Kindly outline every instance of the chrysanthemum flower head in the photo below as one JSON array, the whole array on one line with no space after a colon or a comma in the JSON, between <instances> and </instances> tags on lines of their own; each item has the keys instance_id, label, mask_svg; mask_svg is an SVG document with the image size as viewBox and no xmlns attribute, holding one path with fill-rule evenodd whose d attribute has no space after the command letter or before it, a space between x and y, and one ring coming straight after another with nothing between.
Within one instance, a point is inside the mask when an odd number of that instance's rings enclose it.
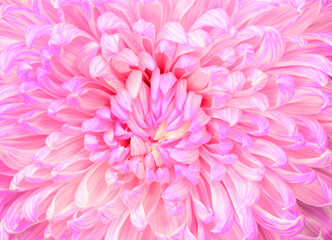
<instances>
[{"instance_id":1,"label":"chrysanthemum flower head","mask_svg":"<svg viewBox=\"0 0 332 240\"><path fill-rule=\"evenodd\" d=\"M332 239L332 164L332 1L328 0L217 0L0 0L0 239L38 239L177 240Z\"/></svg>"}]
</instances>

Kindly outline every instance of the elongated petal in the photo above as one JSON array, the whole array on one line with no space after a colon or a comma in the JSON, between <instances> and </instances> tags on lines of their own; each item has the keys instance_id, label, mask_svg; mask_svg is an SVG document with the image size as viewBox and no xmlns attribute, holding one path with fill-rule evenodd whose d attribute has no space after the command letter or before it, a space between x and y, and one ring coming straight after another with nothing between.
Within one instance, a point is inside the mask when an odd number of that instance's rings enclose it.
<instances>
[{"instance_id":1,"label":"elongated petal","mask_svg":"<svg viewBox=\"0 0 332 240\"><path fill-rule=\"evenodd\" d=\"M142 72L140 71L134 71L132 72L131 72L126 82L126 86L133 99L135 99L138 95L141 86L142 80Z\"/></svg>"},{"instance_id":2,"label":"elongated petal","mask_svg":"<svg viewBox=\"0 0 332 240\"><path fill-rule=\"evenodd\" d=\"M147 223L145 218L146 218L143 206L143 204L141 203L131 212L130 217L131 222L136 228L139 232L143 231L146 227L148 223Z\"/></svg>"},{"instance_id":3,"label":"elongated petal","mask_svg":"<svg viewBox=\"0 0 332 240\"><path fill-rule=\"evenodd\" d=\"M200 104L201 106L202 96L190 91L187 96L186 103L185 101L184 108L184 119L185 121L190 120L196 115L199 110Z\"/></svg>"},{"instance_id":4,"label":"elongated petal","mask_svg":"<svg viewBox=\"0 0 332 240\"><path fill-rule=\"evenodd\" d=\"M211 186L211 192L212 202L215 214L216 224L214 228L211 231L215 233L225 233L229 230L232 225L234 220L233 209L230 203L229 197L228 197L227 193L221 183L212 183Z\"/></svg>"},{"instance_id":5,"label":"elongated petal","mask_svg":"<svg viewBox=\"0 0 332 240\"><path fill-rule=\"evenodd\" d=\"M105 33L103 33L101 39L100 45L102 49L102 53L104 58L108 60L110 60L111 57L116 54L119 53L119 41L120 37L119 34L109 35Z\"/></svg>"}]
</instances>

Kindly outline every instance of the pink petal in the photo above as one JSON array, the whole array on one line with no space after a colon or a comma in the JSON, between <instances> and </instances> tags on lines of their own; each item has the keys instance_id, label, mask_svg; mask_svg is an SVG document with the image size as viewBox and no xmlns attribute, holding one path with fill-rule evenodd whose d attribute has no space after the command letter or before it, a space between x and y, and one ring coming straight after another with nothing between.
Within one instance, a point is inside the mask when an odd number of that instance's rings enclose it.
<instances>
[{"instance_id":1,"label":"pink petal","mask_svg":"<svg viewBox=\"0 0 332 240\"><path fill-rule=\"evenodd\" d=\"M236 71L237 72L233 72L227 76L224 83L223 84L227 90L228 90L233 93L235 93L240 92L243 88L246 81L245 77L242 72Z\"/></svg>"},{"instance_id":2,"label":"pink petal","mask_svg":"<svg viewBox=\"0 0 332 240\"><path fill-rule=\"evenodd\" d=\"M127 190L122 193L121 198L123 202L126 206L127 208L132 209L138 205L141 200L143 196L143 192L144 188L142 184L141 186L134 187L134 189L130 191Z\"/></svg>"},{"instance_id":3,"label":"pink petal","mask_svg":"<svg viewBox=\"0 0 332 240\"><path fill-rule=\"evenodd\" d=\"M122 202L121 198L118 196L116 196L116 197L103 206L98 209L98 217L101 221L102 223L106 224L118 218L123 214L125 207L125 206Z\"/></svg>"},{"instance_id":4,"label":"pink petal","mask_svg":"<svg viewBox=\"0 0 332 240\"><path fill-rule=\"evenodd\" d=\"M169 40L169 41L181 44L187 44L187 38L185 30L183 28L180 23L176 22L166 22L162 27L157 36L157 41L164 40Z\"/></svg>"},{"instance_id":5,"label":"pink petal","mask_svg":"<svg viewBox=\"0 0 332 240\"><path fill-rule=\"evenodd\" d=\"M255 145L248 149L250 152L271 159L274 163L270 166L278 168L286 165L288 161L288 158L286 154L281 148L274 144L268 141L261 139L257 139L254 144Z\"/></svg>"},{"instance_id":6,"label":"pink petal","mask_svg":"<svg viewBox=\"0 0 332 240\"><path fill-rule=\"evenodd\" d=\"M232 207L228 196L226 191L223 186L219 183L211 183L210 188L211 186L211 193L212 203L214 211L216 221L216 225L214 227L211 231L215 233L225 233L229 230L232 225L234 220L233 213L233 207Z\"/></svg>"},{"instance_id":7,"label":"pink petal","mask_svg":"<svg viewBox=\"0 0 332 240\"><path fill-rule=\"evenodd\" d=\"M129 92L133 99L135 99L138 95L141 86L142 80L142 72L140 71L132 71L129 76L126 82L126 86Z\"/></svg>"},{"instance_id":8,"label":"pink petal","mask_svg":"<svg viewBox=\"0 0 332 240\"><path fill-rule=\"evenodd\" d=\"M145 70L145 68L146 68L152 71L156 68L156 64L154 59L153 58L149 53L145 52L140 52L138 56L140 61L140 69ZM144 67L141 67L142 66Z\"/></svg>"},{"instance_id":9,"label":"pink petal","mask_svg":"<svg viewBox=\"0 0 332 240\"><path fill-rule=\"evenodd\" d=\"M264 209L262 209L262 208L258 206L254 208L255 215L258 223L259 223L265 228L271 231L275 232L279 234L285 234L294 235L298 234L301 230L303 226L303 216L298 216L297 218L293 219L286 219L276 216L274 216Z\"/></svg>"},{"instance_id":10,"label":"pink petal","mask_svg":"<svg viewBox=\"0 0 332 240\"><path fill-rule=\"evenodd\" d=\"M149 38L153 40L155 36L155 27L153 23L151 23L147 22L142 19L140 19L133 25L133 29L142 36Z\"/></svg>"},{"instance_id":11,"label":"pink petal","mask_svg":"<svg viewBox=\"0 0 332 240\"><path fill-rule=\"evenodd\" d=\"M170 182L171 180L169 172L170 171L166 168L158 168L156 173L157 173L158 180L160 184L165 184Z\"/></svg>"},{"instance_id":12,"label":"pink petal","mask_svg":"<svg viewBox=\"0 0 332 240\"><path fill-rule=\"evenodd\" d=\"M197 29L197 30L190 32L187 35L188 41L188 45L191 47L195 49L201 49L207 47L210 43L210 38L209 34L201 29Z\"/></svg>"},{"instance_id":13,"label":"pink petal","mask_svg":"<svg viewBox=\"0 0 332 240\"><path fill-rule=\"evenodd\" d=\"M276 29L272 27L266 27L266 30L263 38L263 42L260 47L256 52L256 56L258 56L255 61L257 67L268 68L266 67L271 66L279 61L285 50L285 43L283 38L280 32Z\"/></svg>"},{"instance_id":14,"label":"pink petal","mask_svg":"<svg viewBox=\"0 0 332 240\"><path fill-rule=\"evenodd\" d=\"M92 227L96 224L97 220L95 217L96 213L96 211L95 210L92 210L85 212L79 217L75 219L71 220L68 221L68 227L71 231L75 232L79 232L83 231Z\"/></svg>"},{"instance_id":15,"label":"pink petal","mask_svg":"<svg viewBox=\"0 0 332 240\"><path fill-rule=\"evenodd\" d=\"M30 48L32 45L37 39L42 37L46 35L50 35L52 31L52 26L50 25L41 25L35 24L37 25L30 25L25 32L25 37L27 45Z\"/></svg>"},{"instance_id":16,"label":"pink petal","mask_svg":"<svg viewBox=\"0 0 332 240\"><path fill-rule=\"evenodd\" d=\"M120 105L120 106L126 110L131 112L132 110L132 101L133 101L132 97L131 97L129 92L124 88L123 88L121 89L120 89L115 97L115 99Z\"/></svg>"},{"instance_id":17,"label":"pink petal","mask_svg":"<svg viewBox=\"0 0 332 240\"><path fill-rule=\"evenodd\" d=\"M187 98L184 107L184 121L186 121L190 120L196 115L199 110L202 100L202 96L190 91L187 96Z\"/></svg>"},{"instance_id":18,"label":"pink petal","mask_svg":"<svg viewBox=\"0 0 332 240\"><path fill-rule=\"evenodd\" d=\"M108 123L96 117L91 119L83 121L82 126L82 130L85 132L103 132L109 129L109 127Z\"/></svg>"},{"instance_id":19,"label":"pink petal","mask_svg":"<svg viewBox=\"0 0 332 240\"><path fill-rule=\"evenodd\" d=\"M149 186L152 182L158 182L158 178L156 174L149 168L146 168L145 175L146 182Z\"/></svg>"},{"instance_id":20,"label":"pink petal","mask_svg":"<svg viewBox=\"0 0 332 240\"><path fill-rule=\"evenodd\" d=\"M200 64L200 60L199 58L188 55L182 55L177 61L173 67L173 71L175 75L179 77L180 76L187 75L187 74L192 72L197 68L198 68Z\"/></svg>"},{"instance_id":21,"label":"pink petal","mask_svg":"<svg viewBox=\"0 0 332 240\"><path fill-rule=\"evenodd\" d=\"M236 108L227 108L227 107L220 110L214 110L213 113L215 115L211 117L219 118L229 123L231 127L237 124L240 119L241 119L242 115L242 111Z\"/></svg>"},{"instance_id":22,"label":"pink petal","mask_svg":"<svg viewBox=\"0 0 332 240\"><path fill-rule=\"evenodd\" d=\"M53 7L57 9L64 6L71 4L80 4L80 1L78 0L68 0L70 1L62 0L50 0L51 3Z\"/></svg>"},{"instance_id":23,"label":"pink petal","mask_svg":"<svg viewBox=\"0 0 332 240\"><path fill-rule=\"evenodd\" d=\"M133 51L128 48L123 48L118 54L114 56L113 61L117 61L128 64L128 65L133 66L138 66L139 64L139 59Z\"/></svg>"},{"instance_id":24,"label":"pink petal","mask_svg":"<svg viewBox=\"0 0 332 240\"><path fill-rule=\"evenodd\" d=\"M163 199L168 200L174 202L176 202L184 200L187 196L189 192L188 184L187 180L181 179L175 179L174 182L169 185L163 193L162 196Z\"/></svg>"},{"instance_id":25,"label":"pink petal","mask_svg":"<svg viewBox=\"0 0 332 240\"><path fill-rule=\"evenodd\" d=\"M219 8L215 9L212 9L203 14L202 16L197 19L191 28L191 30L194 30L199 29L206 26L210 27L219 28L225 31L228 31L231 25L229 16L227 14L223 9Z\"/></svg>"},{"instance_id":26,"label":"pink petal","mask_svg":"<svg viewBox=\"0 0 332 240\"><path fill-rule=\"evenodd\" d=\"M188 164L193 163L197 161L199 157L199 150L197 149L175 149L170 153L170 157L177 161L181 163Z\"/></svg>"},{"instance_id":27,"label":"pink petal","mask_svg":"<svg viewBox=\"0 0 332 240\"><path fill-rule=\"evenodd\" d=\"M218 182L222 181L225 175L227 170L225 166L221 163L217 161L212 161L210 175L210 180L213 182Z\"/></svg>"},{"instance_id":28,"label":"pink petal","mask_svg":"<svg viewBox=\"0 0 332 240\"><path fill-rule=\"evenodd\" d=\"M173 19L175 19L177 21L181 22L181 21L184 16L193 5L196 2L193 0L179 0L181 1L177 1L175 7L174 6Z\"/></svg>"},{"instance_id":29,"label":"pink petal","mask_svg":"<svg viewBox=\"0 0 332 240\"><path fill-rule=\"evenodd\" d=\"M92 59L90 63L89 70L90 73L93 78L97 77L101 77L110 74L110 70L108 64L101 55L97 55Z\"/></svg>"},{"instance_id":30,"label":"pink petal","mask_svg":"<svg viewBox=\"0 0 332 240\"><path fill-rule=\"evenodd\" d=\"M129 30L129 28L127 24L123 21L123 19L110 12L105 12L107 13L102 14L97 20L98 29L101 31L116 29L119 30Z\"/></svg>"},{"instance_id":31,"label":"pink petal","mask_svg":"<svg viewBox=\"0 0 332 240\"><path fill-rule=\"evenodd\" d=\"M26 47L24 43L15 43L13 44L12 44L3 48L0 53L0 73L3 75L7 75L9 71L13 66L12 64L20 55L21 50L25 48Z\"/></svg>"},{"instance_id":32,"label":"pink petal","mask_svg":"<svg viewBox=\"0 0 332 240\"><path fill-rule=\"evenodd\" d=\"M100 41L100 45L102 49L102 54L105 59L109 61L111 58L113 56L119 53L119 41L120 37L118 33L117 34L109 35L105 33L103 33Z\"/></svg>"},{"instance_id":33,"label":"pink petal","mask_svg":"<svg viewBox=\"0 0 332 240\"><path fill-rule=\"evenodd\" d=\"M315 69L319 70L329 75L332 75L332 62L324 56L316 54L301 54L301 56L293 55L295 56L290 56L280 61L276 64L278 67L291 66L302 66L311 67Z\"/></svg>"},{"instance_id":34,"label":"pink petal","mask_svg":"<svg viewBox=\"0 0 332 240\"><path fill-rule=\"evenodd\" d=\"M192 132L194 132L206 125L209 121L210 121L211 117L207 115L204 111L205 110L199 109L196 115L192 121L192 122L188 130Z\"/></svg>"},{"instance_id":35,"label":"pink petal","mask_svg":"<svg viewBox=\"0 0 332 240\"><path fill-rule=\"evenodd\" d=\"M87 33L79 29L73 25L65 23L60 23L56 25L53 28L51 35L50 43L57 45L61 45L63 46L68 44L75 38L81 36L88 38L91 38L91 36Z\"/></svg>"},{"instance_id":36,"label":"pink petal","mask_svg":"<svg viewBox=\"0 0 332 240\"><path fill-rule=\"evenodd\" d=\"M124 160L127 156L129 152L129 149L125 148L122 146L118 146L114 149L113 149L110 155L109 161L107 161L111 164L113 164L115 162L120 162Z\"/></svg>"},{"instance_id":37,"label":"pink petal","mask_svg":"<svg viewBox=\"0 0 332 240\"><path fill-rule=\"evenodd\" d=\"M189 137L189 142L193 143L194 144L204 144L208 142L211 138L211 134L207 131L206 132L206 128L202 127L199 131L191 133Z\"/></svg>"},{"instance_id":38,"label":"pink petal","mask_svg":"<svg viewBox=\"0 0 332 240\"><path fill-rule=\"evenodd\" d=\"M133 156L137 156L144 155L148 153L148 151L147 147L145 143L141 138L134 135L134 136L131 137L130 142L130 147L131 155Z\"/></svg>"},{"instance_id":39,"label":"pink petal","mask_svg":"<svg viewBox=\"0 0 332 240\"><path fill-rule=\"evenodd\" d=\"M167 94L169 91L174 85L177 80L173 73L168 73L166 74L162 74L160 77L160 89L163 94L163 95L167 95Z\"/></svg>"},{"instance_id":40,"label":"pink petal","mask_svg":"<svg viewBox=\"0 0 332 240\"><path fill-rule=\"evenodd\" d=\"M144 212L143 204L141 203L131 212L130 217L131 222L139 232L143 231L147 226L148 223L146 221L145 210Z\"/></svg>"}]
</instances>

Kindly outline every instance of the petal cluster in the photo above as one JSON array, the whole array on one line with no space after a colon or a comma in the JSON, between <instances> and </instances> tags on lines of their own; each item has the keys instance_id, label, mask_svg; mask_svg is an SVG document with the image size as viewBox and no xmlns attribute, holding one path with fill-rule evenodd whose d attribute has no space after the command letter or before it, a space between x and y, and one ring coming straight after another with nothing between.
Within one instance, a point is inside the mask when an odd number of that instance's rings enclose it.
<instances>
[{"instance_id":1,"label":"petal cluster","mask_svg":"<svg viewBox=\"0 0 332 240\"><path fill-rule=\"evenodd\" d=\"M332 0L256 0L227 0L223 1L191 0L0 0L0 240L19 239L97 239L177 240L268 239L332 239Z\"/></svg>"}]
</instances>

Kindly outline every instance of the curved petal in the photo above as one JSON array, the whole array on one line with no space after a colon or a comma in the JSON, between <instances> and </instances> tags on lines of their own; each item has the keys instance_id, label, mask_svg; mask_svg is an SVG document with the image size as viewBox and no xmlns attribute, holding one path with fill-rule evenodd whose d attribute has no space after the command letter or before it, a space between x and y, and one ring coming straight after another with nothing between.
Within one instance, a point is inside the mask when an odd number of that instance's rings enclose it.
<instances>
[{"instance_id":1,"label":"curved petal","mask_svg":"<svg viewBox=\"0 0 332 240\"><path fill-rule=\"evenodd\" d=\"M185 31L179 22L166 22L162 27L157 36L157 41L163 40L167 40L173 42L181 44L187 44L187 36Z\"/></svg>"}]
</instances>

